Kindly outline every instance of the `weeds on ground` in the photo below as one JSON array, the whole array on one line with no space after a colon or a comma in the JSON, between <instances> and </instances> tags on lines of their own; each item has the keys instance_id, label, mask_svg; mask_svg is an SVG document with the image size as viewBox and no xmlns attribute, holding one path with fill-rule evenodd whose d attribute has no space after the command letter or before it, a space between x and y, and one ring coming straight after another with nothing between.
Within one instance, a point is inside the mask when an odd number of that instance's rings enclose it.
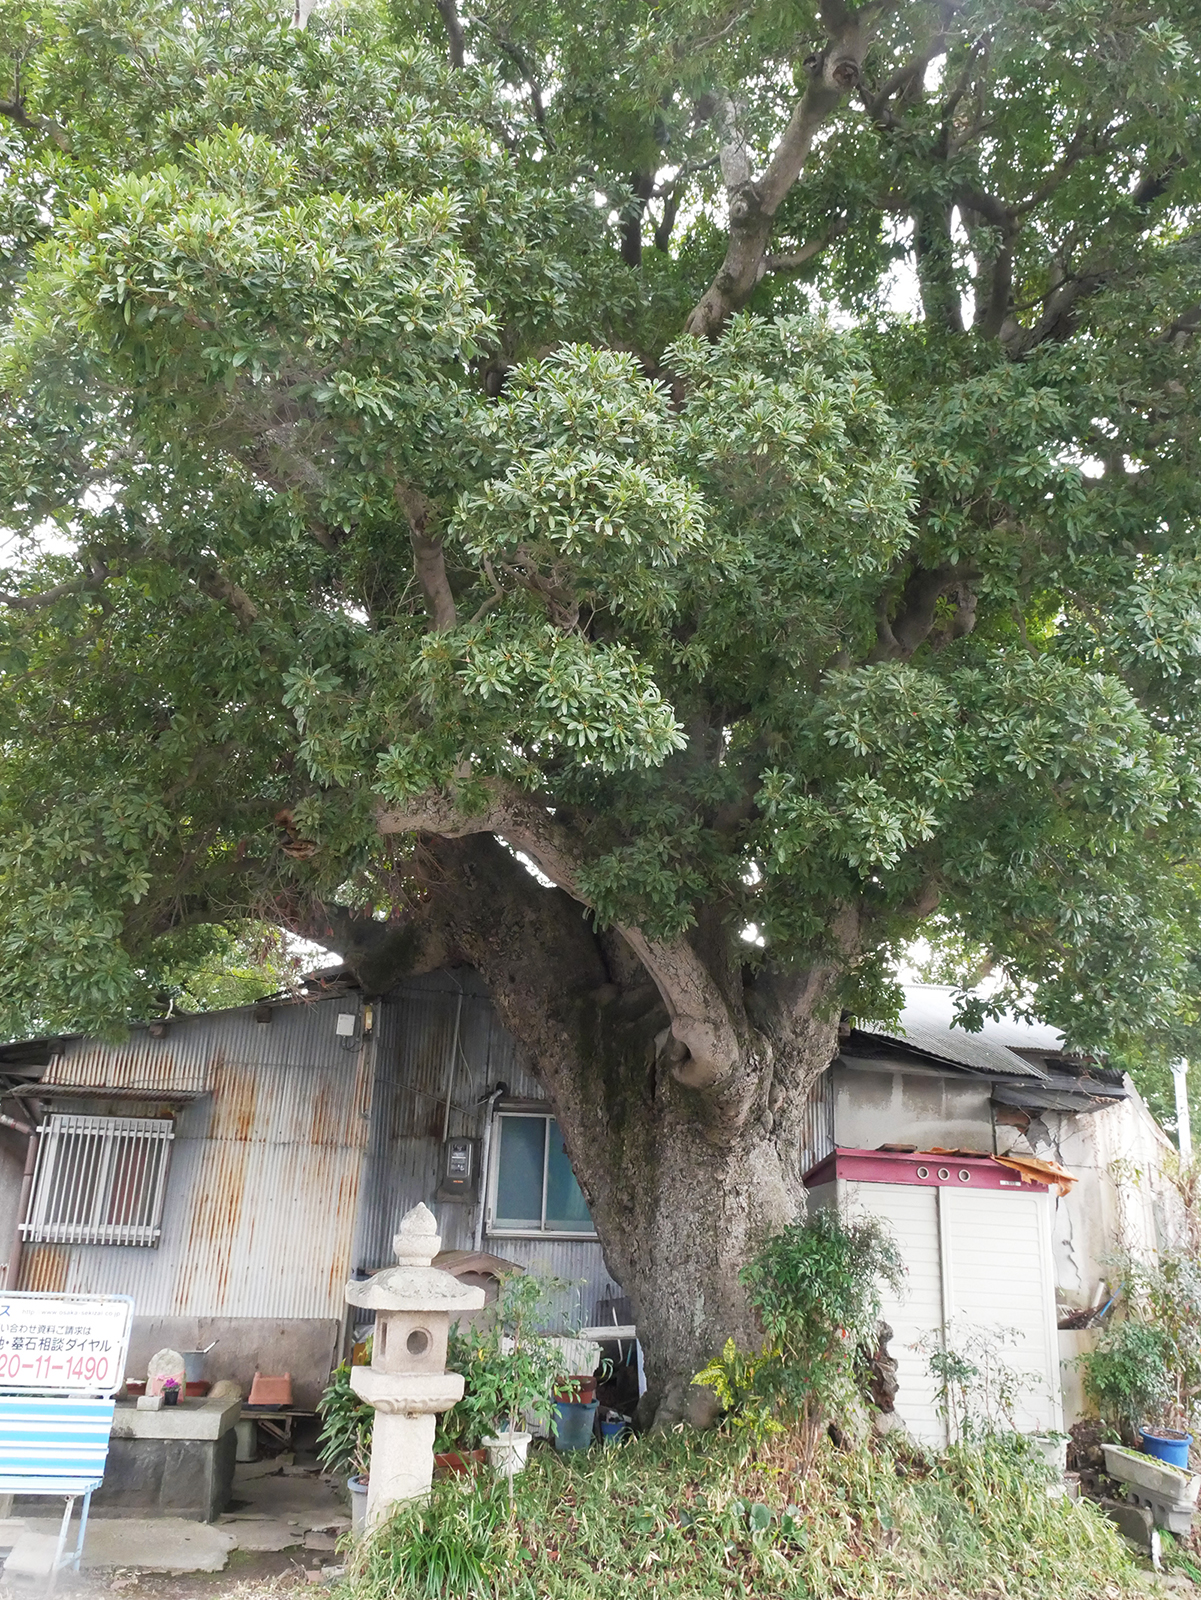
<instances>
[{"instance_id":1,"label":"weeds on ground","mask_svg":"<svg viewBox=\"0 0 1201 1600\"><path fill-rule=\"evenodd\" d=\"M808 1600L916 1600L1007 1595L1028 1600L1113 1600L1132 1589L1136 1571L1116 1531L1090 1504L1047 1498L1047 1472L1016 1441L988 1440L931 1458L885 1442L844 1451L823 1442L808 1473L801 1468L809 1440L782 1433L757 1448L727 1436L675 1433L573 1457L538 1450L517 1482L511 1513L504 1484L483 1476L438 1483L428 1504L405 1507L359 1549L341 1600L711 1600L744 1597Z\"/></svg>"}]
</instances>

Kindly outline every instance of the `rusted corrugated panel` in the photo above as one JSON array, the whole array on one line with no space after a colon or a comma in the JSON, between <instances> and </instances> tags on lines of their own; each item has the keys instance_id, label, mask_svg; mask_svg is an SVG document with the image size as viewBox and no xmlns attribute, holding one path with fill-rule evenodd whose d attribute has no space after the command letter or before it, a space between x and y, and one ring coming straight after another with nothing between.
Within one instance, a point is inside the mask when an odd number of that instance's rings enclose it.
<instances>
[{"instance_id":1,"label":"rusted corrugated panel","mask_svg":"<svg viewBox=\"0 0 1201 1600\"><path fill-rule=\"evenodd\" d=\"M173 1295L175 1314L298 1317L341 1316L343 1286L348 1276L362 1162L370 1124L366 1116L368 1061L364 1052L343 1050L333 1030L333 1002L324 1002L299 1019L312 1031L309 1060L302 1065L282 1051L269 1063L226 1060L215 1076L211 1120L201 1152Z\"/></svg>"},{"instance_id":2,"label":"rusted corrugated panel","mask_svg":"<svg viewBox=\"0 0 1201 1600\"><path fill-rule=\"evenodd\" d=\"M153 1038L143 1029L136 1029L123 1045L107 1046L86 1038L68 1042L62 1053L53 1058L41 1081L42 1087L94 1092L106 1091L119 1095L137 1093L192 1096L204 1093L209 1087L213 1041L210 1032L185 1025L175 1025L164 1038Z\"/></svg>"},{"instance_id":3,"label":"rusted corrugated panel","mask_svg":"<svg viewBox=\"0 0 1201 1600\"><path fill-rule=\"evenodd\" d=\"M504 1080L513 1098L540 1099L543 1092L489 1002L483 983L475 974L458 972L409 981L388 1000L379 1037L372 1131L353 1264L370 1270L392 1262L391 1240L401 1216L419 1200L430 1206L437 1218L444 1250L472 1248L478 1211L474 1205L437 1200L447 1073L457 1011L461 1052L455 1068L449 1134L482 1138L487 1107L476 1104L486 1089ZM595 1241L491 1239L484 1235L484 1248L569 1285L554 1300L551 1321L562 1327L593 1321L598 1301L621 1292L605 1269L600 1245ZM462 983L463 1001L460 1012L457 979Z\"/></svg>"},{"instance_id":4,"label":"rusted corrugated panel","mask_svg":"<svg viewBox=\"0 0 1201 1600\"><path fill-rule=\"evenodd\" d=\"M351 1012L358 1022L362 1005L356 996L309 1001L301 1000L272 1004L269 1023L256 1021L256 1006L170 1019L163 1037L152 1037L146 1028L134 1028L125 1043L110 1047L87 1037L67 1040L41 1080L43 1086L71 1091L196 1095L212 1090L215 1075L226 1060L280 1067L302 1066L320 1058L352 1065L357 1054L357 1039L342 1040L335 1034L338 1013Z\"/></svg>"},{"instance_id":5,"label":"rusted corrugated panel","mask_svg":"<svg viewBox=\"0 0 1201 1600\"><path fill-rule=\"evenodd\" d=\"M360 1153L357 1149L315 1145L231 1145L225 1142L210 1146L199 1175L195 1205L174 1294L175 1315L306 1317L338 1317L343 1312L343 1287L350 1273L350 1244L358 1194Z\"/></svg>"},{"instance_id":6,"label":"rusted corrugated panel","mask_svg":"<svg viewBox=\"0 0 1201 1600\"><path fill-rule=\"evenodd\" d=\"M63 1252L69 1259L65 1289L72 1293L125 1293L133 1298L137 1315L170 1315L173 1311L175 1278L183 1252L185 1225L194 1194L203 1134L208 1122L208 1107L203 1101L185 1106L178 1119L168 1178L159 1245L155 1248L131 1247L73 1247Z\"/></svg>"},{"instance_id":7,"label":"rusted corrugated panel","mask_svg":"<svg viewBox=\"0 0 1201 1600\"><path fill-rule=\"evenodd\" d=\"M28 1248L21 1257L20 1288L26 1291L46 1293L62 1293L66 1289L71 1251L69 1247L42 1245Z\"/></svg>"},{"instance_id":8,"label":"rusted corrugated panel","mask_svg":"<svg viewBox=\"0 0 1201 1600\"><path fill-rule=\"evenodd\" d=\"M201 1024L212 1041L212 1095L181 1108L175 1141L159 1248L78 1247L64 1252L66 1288L76 1292L131 1293L138 1314L290 1318L341 1316L367 1131L369 1084L366 1058L356 1039L348 1051L334 1029L338 1012L359 1010L355 1001L337 999L275 1009L269 1024L255 1024L252 1012L225 1013L180 1024L182 1030Z\"/></svg>"},{"instance_id":9,"label":"rusted corrugated panel","mask_svg":"<svg viewBox=\"0 0 1201 1600\"><path fill-rule=\"evenodd\" d=\"M606 1271L600 1242L548 1239L490 1239L485 1235L484 1248L492 1253L520 1264L528 1271L560 1282L564 1287L550 1298L544 1312L547 1326L567 1329L590 1325L599 1320L598 1304L606 1299L619 1297L623 1292Z\"/></svg>"},{"instance_id":10,"label":"rusted corrugated panel","mask_svg":"<svg viewBox=\"0 0 1201 1600\"><path fill-rule=\"evenodd\" d=\"M479 1137L484 1111L477 1103L486 1086L496 1081L491 1052L499 1027L481 981L474 973L459 971L409 981L382 1006L377 1043L370 1146L352 1264L370 1269L391 1263L391 1241L403 1212L422 1200L438 1217L444 1248L467 1248L474 1237L475 1207L461 1202L441 1202L436 1199L449 1081L450 1089L449 1135Z\"/></svg>"}]
</instances>

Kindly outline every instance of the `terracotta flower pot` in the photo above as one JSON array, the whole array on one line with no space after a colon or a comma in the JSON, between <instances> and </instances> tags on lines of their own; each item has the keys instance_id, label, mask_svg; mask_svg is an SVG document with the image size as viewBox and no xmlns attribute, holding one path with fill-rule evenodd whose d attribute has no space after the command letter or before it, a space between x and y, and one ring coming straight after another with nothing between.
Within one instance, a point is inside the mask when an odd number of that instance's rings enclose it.
<instances>
[{"instance_id":1,"label":"terracotta flower pot","mask_svg":"<svg viewBox=\"0 0 1201 1600\"><path fill-rule=\"evenodd\" d=\"M595 1400L596 1380L593 1375L572 1375L563 1387L554 1389L553 1398L558 1403L590 1404Z\"/></svg>"},{"instance_id":2,"label":"terracotta flower pot","mask_svg":"<svg viewBox=\"0 0 1201 1600\"><path fill-rule=\"evenodd\" d=\"M435 1467L451 1474L464 1474L475 1470L487 1461L487 1451L482 1449L443 1452L435 1454Z\"/></svg>"}]
</instances>

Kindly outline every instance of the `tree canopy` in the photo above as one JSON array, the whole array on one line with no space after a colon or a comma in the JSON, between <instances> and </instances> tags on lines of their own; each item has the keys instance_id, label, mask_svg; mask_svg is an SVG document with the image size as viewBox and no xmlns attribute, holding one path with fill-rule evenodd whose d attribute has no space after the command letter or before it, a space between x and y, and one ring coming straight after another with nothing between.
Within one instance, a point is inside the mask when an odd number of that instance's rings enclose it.
<instances>
[{"instance_id":1,"label":"tree canopy","mask_svg":"<svg viewBox=\"0 0 1201 1600\"><path fill-rule=\"evenodd\" d=\"M889 962L921 921L989 961L1083 1044L1182 1024L1195 978L1200 581L1197 438L1199 10L1186 2L1148 11L1113 0L807 7L608 1L587 18L552 4L327 4L302 26L260 4L8 1L0 11L2 309L0 475L8 569L0 628L4 764L0 787L0 1026L106 1029L144 1011L196 926L255 918L342 935L354 910L390 929L419 919L428 892L413 834L496 833L627 940L659 986L698 1081L720 1075L733 1047L706 940L748 972L832 965L851 1009L887 1008Z\"/></svg>"}]
</instances>

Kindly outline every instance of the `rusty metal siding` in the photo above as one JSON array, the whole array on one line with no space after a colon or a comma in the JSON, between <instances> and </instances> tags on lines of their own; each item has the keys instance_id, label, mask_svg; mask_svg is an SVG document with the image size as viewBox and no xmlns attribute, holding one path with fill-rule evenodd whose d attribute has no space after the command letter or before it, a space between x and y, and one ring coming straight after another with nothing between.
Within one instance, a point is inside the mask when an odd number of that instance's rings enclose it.
<instances>
[{"instance_id":1,"label":"rusty metal siding","mask_svg":"<svg viewBox=\"0 0 1201 1600\"><path fill-rule=\"evenodd\" d=\"M410 980L380 1007L371 1131L353 1264L370 1270L392 1262L391 1242L401 1215L420 1200L426 1202L438 1218L445 1249L471 1248L476 1210L470 1203L437 1201L448 1076L458 1014L459 1035L450 1100L449 1134L453 1137L480 1137L484 1111L476 1102L497 1075L492 1065L496 1036L502 1031L480 979L474 973L459 971Z\"/></svg>"},{"instance_id":2,"label":"rusty metal siding","mask_svg":"<svg viewBox=\"0 0 1201 1600\"><path fill-rule=\"evenodd\" d=\"M249 1009L172 1022L172 1039L182 1048L177 1060L204 1061L211 1092L180 1110L159 1248L72 1247L50 1256L43 1250L29 1251L21 1281L27 1288L50 1278L69 1292L120 1292L132 1294L139 1315L316 1318L341 1317L368 1125L371 1049L336 1037L334 1020L340 1011L361 1012L356 998L332 999L275 1007L271 1023L255 1023ZM94 1043L78 1059L102 1066ZM97 1075L97 1094L112 1088ZM135 1087L130 1072L121 1087Z\"/></svg>"},{"instance_id":3,"label":"rusty metal siding","mask_svg":"<svg viewBox=\"0 0 1201 1600\"><path fill-rule=\"evenodd\" d=\"M203 1031L175 1024L164 1038L152 1038L145 1029L134 1029L126 1044L110 1047L88 1038L68 1040L60 1054L54 1056L40 1084L71 1093L108 1093L119 1096L134 1093L195 1097L208 1091L210 1083L212 1041Z\"/></svg>"},{"instance_id":4,"label":"rusty metal siding","mask_svg":"<svg viewBox=\"0 0 1201 1600\"><path fill-rule=\"evenodd\" d=\"M419 1200L436 1212L445 1249L472 1248L478 1207L466 1202L437 1200L449 1066L458 1014L459 1040L450 1099L449 1136L482 1139L487 1108L478 1103L485 1090L504 1080L517 1098L544 1098L537 1080L520 1059L515 1043L498 1019L481 978L468 970L408 980L381 1009L371 1141L354 1255L355 1265L370 1270L392 1262L391 1240L401 1215Z\"/></svg>"},{"instance_id":5,"label":"rusty metal siding","mask_svg":"<svg viewBox=\"0 0 1201 1600\"><path fill-rule=\"evenodd\" d=\"M143 1100L150 1115L156 1092L177 1102L176 1138L158 1248L40 1247L27 1251L21 1284L78 1292L121 1292L133 1295L139 1315L322 1318L342 1316L344 1284L353 1267L386 1266L399 1218L420 1199L436 1210L446 1249L472 1247L478 1207L436 1199L456 1013L460 1017L448 1122L451 1136L482 1137L486 1108L477 1104L485 1089L503 1079L515 1098L541 1099L541 1089L497 1017L478 975L460 971L411 980L376 1008L376 1038L360 1049L362 1005L355 995L275 1006L269 1023L255 1023L252 1007L174 1021L164 1040L137 1033L128 1046L109 1051L90 1040L70 1041L45 1089L94 1099ZM563 1321L592 1320L596 1301L616 1291L595 1241L488 1240L483 1247L585 1289L571 1288L562 1296ZM356 1038L339 1039L334 1024L342 1011L356 1014Z\"/></svg>"},{"instance_id":6,"label":"rusty metal siding","mask_svg":"<svg viewBox=\"0 0 1201 1600\"><path fill-rule=\"evenodd\" d=\"M598 1308L602 1301L619 1297L624 1293L607 1271L599 1241L564 1241L547 1238L525 1239L504 1238L490 1241L485 1233L483 1248L512 1261L543 1277L558 1280L565 1287L551 1298L549 1322L566 1328L591 1325L600 1319Z\"/></svg>"},{"instance_id":7,"label":"rusty metal siding","mask_svg":"<svg viewBox=\"0 0 1201 1600\"><path fill-rule=\"evenodd\" d=\"M542 1100L543 1091L494 1011L481 978L462 970L407 981L381 1009L372 1128L353 1264L369 1271L392 1262L391 1240L402 1214L420 1200L436 1213L445 1250L473 1247L478 1206L437 1200L449 1060L458 1012L460 1053L455 1067L449 1124L449 1136L482 1138L487 1107L477 1104L485 1090L504 1080L512 1098ZM484 1234L483 1248L569 1285L555 1300L554 1319L563 1325L592 1322L598 1301L621 1293L605 1268L599 1242L552 1239L491 1239Z\"/></svg>"}]
</instances>

